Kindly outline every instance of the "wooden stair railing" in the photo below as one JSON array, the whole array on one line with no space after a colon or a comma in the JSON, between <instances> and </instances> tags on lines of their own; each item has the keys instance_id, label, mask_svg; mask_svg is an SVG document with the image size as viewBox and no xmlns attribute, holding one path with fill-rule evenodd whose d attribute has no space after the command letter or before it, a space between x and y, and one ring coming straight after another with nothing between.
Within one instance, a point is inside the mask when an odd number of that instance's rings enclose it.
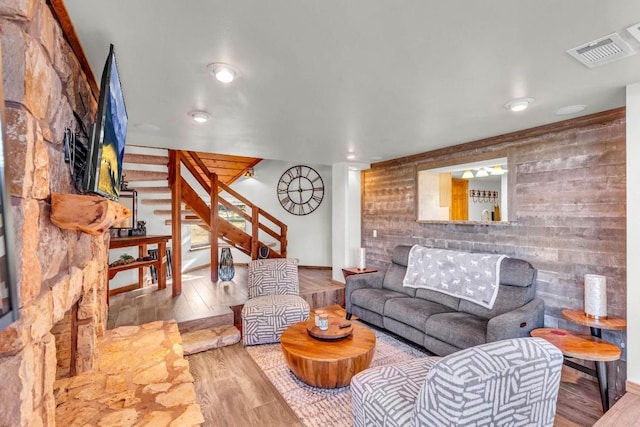
<instances>
[{"instance_id":1,"label":"wooden stair railing","mask_svg":"<svg viewBox=\"0 0 640 427\"><path fill-rule=\"evenodd\" d=\"M260 247L268 247L269 257L286 257L287 237L286 239L287 226L269 213L257 206L228 186L220 182L215 173L210 172L196 153L187 151L170 151L171 158L169 175L172 189L172 219L171 223L173 230L180 229L182 221L181 214L181 202L183 202L211 232L211 281L218 281L218 239L248 255L253 259L257 259ZM251 234L245 232L220 216L218 210L219 205L237 214L251 224ZM181 177L179 168L182 164L210 196L210 207L185 179ZM280 242L278 252L259 240L260 231ZM251 214L244 212L227 200L219 196L222 191L245 205ZM274 225L270 227L264 222L266 221ZM208 182L205 177L209 178Z\"/></svg>"}]
</instances>

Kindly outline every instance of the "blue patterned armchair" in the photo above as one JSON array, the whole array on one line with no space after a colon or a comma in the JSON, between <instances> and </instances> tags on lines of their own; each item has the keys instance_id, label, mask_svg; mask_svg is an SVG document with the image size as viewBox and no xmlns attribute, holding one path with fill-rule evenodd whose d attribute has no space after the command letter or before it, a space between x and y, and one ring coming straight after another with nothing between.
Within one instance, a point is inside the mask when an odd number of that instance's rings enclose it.
<instances>
[{"instance_id":1,"label":"blue patterned armchair","mask_svg":"<svg viewBox=\"0 0 640 427\"><path fill-rule=\"evenodd\" d=\"M456 352L446 357L428 357L414 360L410 362L367 369L353 377L351 383L353 425L357 427L386 426L492 426L500 425L521 426L553 426L563 359L561 352L547 341L537 338L517 338L480 345Z\"/></svg>"},{"instance_id":2,"label":"blue patterned armchair","mask_svg":"<svg viewBox=\"0 0 640 427\"><path fill-rule=\"evenodd\" d=\"M299 296L298 260L289 258L276 258L250 261L248 272L248 300L244 305L241 313L244 345L252 345L279 342L283 332L291 325L308 319L310 308L308 303Z\"/></svg>"}]
</instances>

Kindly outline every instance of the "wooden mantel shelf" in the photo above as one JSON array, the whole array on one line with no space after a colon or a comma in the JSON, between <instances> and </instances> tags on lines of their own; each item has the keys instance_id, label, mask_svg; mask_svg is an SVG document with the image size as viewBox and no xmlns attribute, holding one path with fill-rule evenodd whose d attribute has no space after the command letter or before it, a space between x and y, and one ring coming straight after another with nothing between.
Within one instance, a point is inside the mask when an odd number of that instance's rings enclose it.
<instances>
[{"instance_id":1,"label":"wooden mantel shelf","mask_svg":"<svg viewBox=\"0 0 640 427\"><path fill-rule=\"evenodd\" d=\"M123 205L99 196L71 194L52 193L51 198L51 221L58 227L69 230L81 231L88 234L95 235L100 235L107 231L112 225L126 218L131 216L131 211Z\"/></svg>"}]
</instances>

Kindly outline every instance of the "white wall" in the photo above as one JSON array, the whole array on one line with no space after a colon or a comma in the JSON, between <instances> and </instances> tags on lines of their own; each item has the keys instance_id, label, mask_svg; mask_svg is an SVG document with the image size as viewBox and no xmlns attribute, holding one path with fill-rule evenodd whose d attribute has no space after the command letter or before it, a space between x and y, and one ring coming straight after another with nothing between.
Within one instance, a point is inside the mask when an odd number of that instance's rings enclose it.
<instances>
[{"instance_id":1,"label":"white wall","mask_svg":"<svg viewBox=\"0 0 640 427\"><path fill-rule=\"evenodd\" d=\"M277 184L282 174L291 167L301 164L274 160L263 160L254 168L255 174L253 178L238 180L230 187L286 224L288 228L287 235L288 243L286 256L299 259L302 266L319 266L326 267L331 266L332 192L332 170L330 166L309 164L304 163L317 171L323 179L325 191L324 197L318 208L310 214L301 216L291 214L281 206L277 197ZM248 262L250 258L238 251L234 251L234 262Z\"/></svg>"},{"instance_id":2,"label":"white wall","mask_svg":"<svg viewBox=\"0 0 640 427\"><path fill-rule=\"evenodd\" d=\"M627 215L627 344L627 380L636 384L640 385L640 312L638 308L640 304L640 247L640 201L640 82L627 87L626 148L627 181L626 185Z\"/></svg>"},{"instance_id":3,"label":"white wall","mask_svg":"<svg viewBox=\"0 0 640 427\"><path fill-rule=\"evenodd\" d=\"M337 281L344 282L344 277L341 270L343 267L356 266L356 254L361 245L361 206L360 185L361 169L369 168L369 164L359 164L335 163L332 168L333 185L332 234L332 279Z\"/></svg>"}]
</instances>

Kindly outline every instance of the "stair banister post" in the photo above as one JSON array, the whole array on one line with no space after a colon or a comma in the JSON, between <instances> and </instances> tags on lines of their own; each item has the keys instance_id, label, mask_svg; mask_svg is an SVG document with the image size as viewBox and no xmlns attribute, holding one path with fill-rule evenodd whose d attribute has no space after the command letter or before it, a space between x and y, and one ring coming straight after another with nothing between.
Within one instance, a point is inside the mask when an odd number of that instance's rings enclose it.
<instances>
[{"instance_id":1,"label":"stair banister post","mask_svg":"<svg viewBox=\"0 0 640 427\"><path fill-rule=\"evenodd\" d=\"M281 230L280 249L282 259L287 257L287 225L283 224L282 223Z\"/></svg>"},{"instance_id":2,"label":"stair banister post","mask_svg":"<svg viewBox=\"0 0 640 427\"><path fill-rule=\"evenodd\" d=\"M257 206L253 205L252 208L252 229L251 252L251 258L254 260L258 258L259 244L259 216L260 210Z\"/></svg>"},{"instance_id":3,"label":"stair banister post","mask_svg":"<svg viewBox=\"0 0 640 427\"><path fill-rule=\"evenodd\" d=\"M218 176L214 173L209 173L210 185L210 235L211 251L210 255L211 273L211 281L216 284L219 278L218 275L219 268L218 261L218 252L219 247L218 243L219 223L219 214L218 209L219 205L218 186Z\"/></svg>"},{"instance_id":4,"label":"stair banister post","mask_svg":"<svg viewBox=\"0 0 640 427\"><path fill-rule=\"evenodd\" d=\"M182 201L181 182L181 152L174 150L169 150L169 183L171 188L172 236L172 296L175 297L181 294L181 262L182 258L181 217L181 205Z\"/></svg>"}]
</instances>

